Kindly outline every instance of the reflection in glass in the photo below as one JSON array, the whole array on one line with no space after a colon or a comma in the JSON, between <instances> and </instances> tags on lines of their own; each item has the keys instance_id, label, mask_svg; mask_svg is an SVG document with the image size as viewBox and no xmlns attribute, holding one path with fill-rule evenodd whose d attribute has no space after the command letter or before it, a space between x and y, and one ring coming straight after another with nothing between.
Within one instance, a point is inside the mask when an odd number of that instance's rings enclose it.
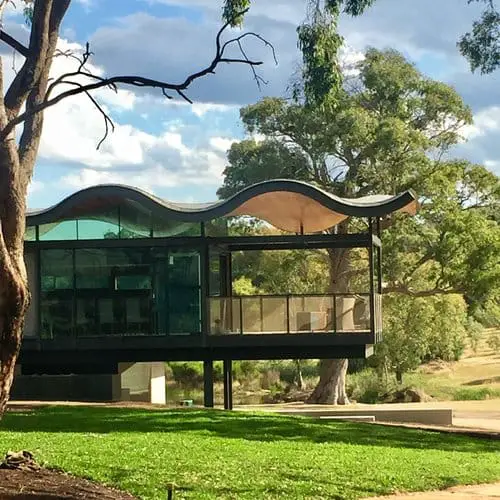
<instances>
[{"instance_id":1,"label":"reflection in glass","mask_svg":"<svg viewBox=\"0 0 500 500\"><path fill-rule=\"evenodd\" d=\"M152 218L151 211L145 208L140 204L131 200L126 200L128 201L120 206L120 238L126 239L135 238L150 238L152 235Z\"/></svg>"},{"instance_id":2,"label":"reflection in glass","mask_svg":"<svg viewBox=\"0 0 500 500\"><path fill-rule=\"evenodd\" d=\"M46 338L63 337L72 335L73 317L73 298L66 292L46 292L42 293L41 306L41 337Z\"/></svg>"},{"instance_id":3,"label":"reflection in glass","mask_svg":"<svg viewBox=\"0 0 500 500\"><path fill-rule=\"evenodd\" d=\"M97 213L87 214L77 221L78 227L78 239L81 240L106 239L113 239L118 238L120 229L119 224L119 216L118 207L117 209L105 211L101 213Z\"/></svg>"},{"instance_id":4,"label":"reflection in glass","mask_svg":"<svg viewBox=\"0 0 500 500\"><path fill-rule=\"evenodd\" d=\"M26 241L35 241L36 239L36 226L27 226L25 230L25 234L24 239Z\"/></svg>"},{"instance_id":5,"label":"reflection in glass","mask_svg":"<svg viewBox=\"0 0 500 500\"><path fill-rule=\"evenodd\" d=\"M42 241L54 241L77 240L77 225L76 220L64 220L62 221L46 224L39 225L39 239Z\"/></svg>"},{"instance_id":6,"label":"reflection in glass","mask_svg":"<svg viewBox=\"0 0 500 500\"><path fill-rule=\"evenodd\" d=\"M73 255L72 250L58 249L41 250L40 255L41 291L65 289L73 289Z\"/></svg>"},{"instance_id":7,"label":"reflection in glass","mask_svg":"<svg viewBox=\"0 0 500 500\"><path fill-rule=\"evenodd\" d=\"M157 238L160 237L169 237L192 236L201 236L201 224L199 223L186 222L171 220L166 220L162 218L153 218L153 237Z\"/></svg>"}]
</instances>

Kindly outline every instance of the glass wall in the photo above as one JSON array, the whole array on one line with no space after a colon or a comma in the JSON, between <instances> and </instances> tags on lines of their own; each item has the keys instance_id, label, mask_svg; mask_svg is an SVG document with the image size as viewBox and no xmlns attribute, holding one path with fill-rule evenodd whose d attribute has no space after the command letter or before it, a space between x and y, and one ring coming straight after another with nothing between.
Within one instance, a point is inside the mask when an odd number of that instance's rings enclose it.
<instances>
[{"instance_id":1,"label":"glass wall","mask_svg":"<svg viewBox=\"0 0 500 500\"><path fill-rule=\"evenodd\" d=\"M162 217L158 217L138 203L131 200L127 200L115 207L98 210L81 209L85 212L72 218L38 226L38 237L40 241L88 240L103 239L120 239L187 236L201 236L201 223L195 223L172 220L166 220ZM36 240L36 226L26 228L25 240L30 241Z\"/></svg>"},{"instance_id":2,"label":"glass wall","mask_svg":"<svg viewBox=\"0 0 500 500\"><path fill-rule=\"evenodd\" d=\"M145 335L192 334L201 332L200 290L200 253L196 250L177 251L169 249L145 248L88 248L69 250L40 250L41 272L41 336L48 338L67 336Z\"/></svg>"}]
</instances>

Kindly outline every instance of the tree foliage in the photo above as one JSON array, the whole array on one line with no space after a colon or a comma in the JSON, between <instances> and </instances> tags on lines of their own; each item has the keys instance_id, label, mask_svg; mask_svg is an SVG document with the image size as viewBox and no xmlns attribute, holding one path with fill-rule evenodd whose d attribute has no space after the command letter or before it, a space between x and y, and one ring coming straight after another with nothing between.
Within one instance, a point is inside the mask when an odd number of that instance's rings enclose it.
<instances>
[{"instance_id":1,"label":"tree foliage","mask_svg":"<svg viewBox=\"0 0 500 500\"><path fill-rule=\"evenodd\" d=\"M384 221L384 288L393 294L387 300L387 338L378 354L381 365L387 365L403 373L425 358L436 357L452 358L460 352L463 338L465 308L462 296L472 308L498 299L500 279L500 233L497 217L500 197L498 177L484 167L450 157L450 148L461 140L462 127L471 123L471 112L453 88L424 76L397 52L370 49L358 67L359 76L345 83L335 107L321 106L315 107L276 98L266 98L241 110L240 115L249 134L260 133L265 140L248 139L231 146L223 185L218 194L228 196L257 181L275 178L295 178L311 182L340 196L357 196L382 193L395 194L411 187L419 194L422 207L417 217L411 218L396 215ZM351 253L348 285L352 288L356 283L356 272L362 270L363 256ZM351 221L351 230L360 230L359 222ZM269 272L280 272L283 266L273 266Z\"/></svg>"},{"instance_id":2,"label":"tree foliage","mask_svg":"<svg viewBox=\"0 0 500 500\"><path fill-rule=\"evenodd\" d=\"M438 359L449 361L455 361L459 359L465 346L467 319L467 308L461 296L457 295L417 298L401 295L391 295L384 298L384 341L376 346L376 354L371 363L375 365L380 372L394 372L401 383L403 374L418 367L422 362Z\"/></svg>"},{"instance_id":3,"label":"tree foliage","mask_svg":"<svg viewBox=\"0 0 500 500\"><path fill-rule=\"evenodd\" d=\"M479 20L473 21L472 31L463 35L458 43L459 50L468 60L472 71L478 70L483 74L491 73L500 66L500 13L495 6L494 0L468 0L468 3L479 2L487 4Z\"/></svg>"}]
</instances>

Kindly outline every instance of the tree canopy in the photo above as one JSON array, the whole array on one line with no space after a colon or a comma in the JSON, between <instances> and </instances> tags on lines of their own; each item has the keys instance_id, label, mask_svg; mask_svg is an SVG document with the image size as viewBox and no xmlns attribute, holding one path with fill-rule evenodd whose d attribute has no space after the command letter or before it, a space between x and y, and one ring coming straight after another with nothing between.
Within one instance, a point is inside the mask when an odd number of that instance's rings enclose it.
<instances>
[{"instance_id":1,"label":"tree canopy","mask_svg":"<svg viewBox=\"0 0 500 500\"><path fill-rule=\"evenodd\" d=\"M315 107L278 98L267 98L241 109L240 115L250 137L231 146L223 184L218 194L226 197L255 182L279 177L305 180L341 196L356 196L385 193L394 194L410 188L418 192L422 207L416 218L394 216L383 222L384 260L384 292L397 294L389 300L386 330L389 337L379 356L391 356L393 366L404 371L429 354L452 357L459 349L465 326L466 309L462 296L471 310L500 297L500 230L497 218L500 205L500 184L497 176L484 167L452 156L451 148L460 141L462 128L472 122L471 111L452 87L424 76L397 51L369 49L358 67L358 76L344 83L335 107ZM363 256L350 253L351 268L343 271L349 275L349 287L355 286L357 271L363 272ZM437 349L435 339L446 330L455 332L445 347ZM441 320L423 321L417 330L414 319L422 316ZM359 222L351 220L351 230L360 230ZM397 354L399 343L403 343L410 348ZM254 133L264 136L262 141L251 137ZM418 345L413 345L404 335L416 340Z\"/></svg>"}]
</instances>

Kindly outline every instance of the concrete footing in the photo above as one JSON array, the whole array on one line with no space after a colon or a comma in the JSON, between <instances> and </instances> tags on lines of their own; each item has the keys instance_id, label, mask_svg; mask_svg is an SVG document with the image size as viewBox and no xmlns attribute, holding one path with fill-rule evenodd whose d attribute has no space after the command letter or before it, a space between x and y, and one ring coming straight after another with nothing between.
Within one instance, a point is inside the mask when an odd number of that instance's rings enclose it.
<instances>
[{"instance_id":1,"label":"concrete footing","mask_svg":"<svg viewBox=\"0 0 500 500\"><path fill-rule=\"evenodd\" d=\"M363 409L353 407L347 410L341 410L335 409L329 410L325 409L311 410L307 408L303 408L291 410L278 410L277 413L298 416L304 416L323 419L330 418L334 419L364 417L373 417L376 422L418 423L427 425L448 426L453 424L453 414L452 409L448 408L385 408L381 408L381 405L375 405L374 407Z\"/></svg>"},{"instance_id":2,"label":"concrete footing","mask_svg":"<svg viewBox=\"0 0 500 500\"><path fill-rule=\"evenodd\" d=\"M96 402L115 401L138 401L156 404L166 404L165 364L161 362L150 362L148 363L119 363L118 373L110 374L75 374L57 375L37 374L26 375L22 373L22 367L16 367L16 373L12 389L11 400L69 401L92 401Z\"/></svg>"}]
</instances>

